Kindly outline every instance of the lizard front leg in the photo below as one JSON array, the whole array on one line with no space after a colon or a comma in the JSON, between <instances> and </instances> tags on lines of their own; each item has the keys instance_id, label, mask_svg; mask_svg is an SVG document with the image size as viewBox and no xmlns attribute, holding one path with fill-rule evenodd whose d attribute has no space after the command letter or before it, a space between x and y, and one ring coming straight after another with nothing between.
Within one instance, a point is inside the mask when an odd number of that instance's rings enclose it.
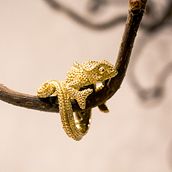
<instances>
[{"instance_id":1,"label":"lizard front leg","mask_svg":"<svg viewBox=\"0 0 172 172\"><path fill-rule=\"evenodd\" d=\"M97 92L104 88L104 87L107 83L109 81L106 80L106 81L101 82L101 84L97 85L96 84L94 90L95 88L95 92ZM98 105L99 110L105 113L109 112L109 110L105 103L107 103L105 102L102 104Z\"/></svg>"}]
</instances>

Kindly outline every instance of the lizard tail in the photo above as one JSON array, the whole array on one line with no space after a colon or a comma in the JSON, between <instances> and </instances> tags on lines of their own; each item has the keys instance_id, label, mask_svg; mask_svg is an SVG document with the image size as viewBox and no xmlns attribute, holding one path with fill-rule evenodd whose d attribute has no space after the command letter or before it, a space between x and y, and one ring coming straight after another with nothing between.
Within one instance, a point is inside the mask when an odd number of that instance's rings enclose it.
<instances>
[{"instance_id":1,"label":"lizard tail","mask_svg":"<svg viewBox=\"0 0 172 172\"><path fill-rule=\"evenodd\" d=\"M63 82L58 82L56 86L57 90L59 106L59 110L63 127L63 128L67 135L77 141L81 140L84 135L86 134L89 127L90 115L90 114L92 114L88 112L83 114L86 116L82 117L84 115L80 112L77 112L74 116L70 98L67 91L66 86ZM84 95L86 94L85 92ZM91 112L91 110L89 111Z\"/></svg>"},{"instance_id":2,"label":"lizard tail","mask_svg":"<svg viewBox=\"0 0 172 172\"><path fill-rule=\"evenodd\" d=\"M45 98L51 96L54 92L55 94L56 88L56 81L54 80L50 80L52 81L48 81L44 83L38 88L37 92L37 96L40 98Z\"/></svg>"}]
</instances>

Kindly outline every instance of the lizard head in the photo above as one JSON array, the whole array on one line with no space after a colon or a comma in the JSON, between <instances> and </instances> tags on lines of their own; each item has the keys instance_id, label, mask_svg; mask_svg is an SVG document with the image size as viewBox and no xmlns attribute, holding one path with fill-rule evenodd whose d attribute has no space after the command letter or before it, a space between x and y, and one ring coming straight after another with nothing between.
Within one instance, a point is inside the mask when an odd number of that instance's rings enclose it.
<instances>
[{"instance_id":1,"label":"lizard head","mask_svg":"<svg viewBox=\"0 0 172 172\"><path fill-rule=\"evenodd\" d=\"M111 78L117 75L117 72L114 65L113 65L107 61L106 60L102 60L100 61L89 61L85 63L84 63L83 67L84 65L84 70L87 72L90 82L94 84L98 82L101 82Z\"/></svg>"}]
</instances>

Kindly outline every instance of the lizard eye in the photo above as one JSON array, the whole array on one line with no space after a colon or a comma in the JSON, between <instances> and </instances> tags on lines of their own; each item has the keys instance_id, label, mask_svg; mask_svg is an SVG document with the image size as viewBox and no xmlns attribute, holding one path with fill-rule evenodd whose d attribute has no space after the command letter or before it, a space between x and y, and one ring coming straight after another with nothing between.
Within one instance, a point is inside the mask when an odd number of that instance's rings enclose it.
<instances>
[{"instance_id":1,"label":"lizard eye","mask_svg":"<svg viewBox=\"0 0 172 172\"><path fill-rule=\"evenodd\" d=\"M100 74L103 74L105 71L104 67L100 67L99 70Z\"/></svg>"}]
</instances>

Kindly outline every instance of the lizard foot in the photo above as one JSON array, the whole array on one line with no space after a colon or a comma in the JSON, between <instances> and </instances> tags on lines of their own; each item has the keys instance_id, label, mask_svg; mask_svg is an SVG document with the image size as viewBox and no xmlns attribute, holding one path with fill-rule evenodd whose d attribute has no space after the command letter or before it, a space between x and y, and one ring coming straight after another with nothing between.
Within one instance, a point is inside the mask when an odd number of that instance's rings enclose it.
<instances>
[{"instance_id":1,"label":"lizard foot","mask_svg":"<svg viewBox=\"0 0 172 172\"><path fill-rule=\"evenodd\" d=\"M88 89L83 90L81 91L77 91L77 93L75 99L77 100L78 104L81 109L85 109L86 105L86 99L93 91L93 90L88 88Z\"/></svg>"}]
</instances>

